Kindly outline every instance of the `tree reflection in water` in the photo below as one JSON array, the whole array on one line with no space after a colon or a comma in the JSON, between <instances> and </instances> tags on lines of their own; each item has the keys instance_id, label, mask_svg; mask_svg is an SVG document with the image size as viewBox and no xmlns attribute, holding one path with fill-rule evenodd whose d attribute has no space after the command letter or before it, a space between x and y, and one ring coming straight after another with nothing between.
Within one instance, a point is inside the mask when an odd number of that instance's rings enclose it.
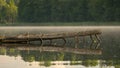
<instances>
[{"instance_id":1,"label":"tree reflection in water","mask_svg":"<svg viewBox=\"0 0 120 68\"><path fill-rule=\"evenodd\" d=\"M16 46L12 45L8 46L10 45L2 46L1 44L0 49L0 55L3 55L12 56L16 57L20 55L25 62L29 62L31 67L33 61L34 62L39 62L40 67L41 66L45 66L48 67L52 65L62 64L65 65L83 65L87 67L96 66L99 64L102 66L106 65L109 66L114 66L115 68L119 68L120 66L120 60L112 59L110 60L105 58L108 57L112 54L110 53L112 53L110 49L108 49L103 50L103 55L96 55L95 53L87 55L88 54L80 54L77 52L76 54L76 51L73 51L74 49L69 49L65 47L53 47L53 51L52 49L51 51L52 47L47 48L48 46L43 47L34 45L35 46L31 45L26 45L26 46L24 45L20 46L22 45L18 46L18 45ZM117 58L119 56L117 52L117 56L116 54ZM91 52L94 52L96 50L94 49L91 50L95 50L93 51ZM76 49L75 50L79 49L78 48ZM93 47L94 48L95 44ZM89 48L84 48L87 49ZM118 50L117 47L116 49ZM84 50L83 52L85 53ZM105 60L104 62L102 61ZM107 48L107 46L105 47ZM46 50L47 49L49 50ZM67 49L69 50L66 50ZM97 54L97 51L96 52Z\"/></svg>"},{"instance_id":2,"label":"tree reflection in water","mask_svg":"<svg viewBox=\"0 0 120 68\"><path fill-rule=\"evenodd\" d=\"M82 65L87 66L87 67L90 66L97 66L98 64L98 60L91 60L87 59L89 60L84 60L82 61Z\"/></svg>"},{"instance_id":3,"label":"tree reflection in water","mask_svg":"<svg viewBox=\"0 0 120 68\"><path fill-rule=\"evenodd\" d=\"M0 55L5 55L7 50L6 48L0 48Z\"/></svg>"},{"instance_id":4,"label":"tree reflection in water","mask_svg":"<svg viewBox=\"0 0 120 68\"><path fill-rule=\"evenodd\" d=\"M99 53L97 54L101 54L102 53L98 51L101 51L97 49L96 50L94 49L89 49L85 48L84 50L82 47L82 49L67 47L59 47L53 46L55 47L51 46L45 46L29 45L25 45L21 44L23 45L18 46L20 45L4 45L2 46L1 44L0 49L0 53L1 55L5 55L17 57L19 54L22 58L22 60L26 61L24 62L28 62L31 64L29 64L31 67L33 61L34 62L39 62L40 67L41 65L44 66L48 67L52 65L61 64L67 65L65 64L76 65L81 64L83 63L78 61L82 61L83 58L86 58L84 57L80 57L83 56L79 54L94 54L92 55ZM68 63L64 62L65 63L59 62L54 62L57 61L70 61L69 63L67 62ZM87 65L87 62L83 62L84 64L86 63Z\"/></svg>"}]
</instances>

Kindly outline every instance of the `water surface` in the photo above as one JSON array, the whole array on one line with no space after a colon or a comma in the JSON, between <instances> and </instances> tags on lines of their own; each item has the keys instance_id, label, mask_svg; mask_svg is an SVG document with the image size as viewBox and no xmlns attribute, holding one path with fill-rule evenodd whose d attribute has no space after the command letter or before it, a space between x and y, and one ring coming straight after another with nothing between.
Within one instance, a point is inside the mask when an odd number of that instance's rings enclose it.
<instances>
[{"instance_id":1,"label":"water surface","mask_svg":"<svg viewBox=\"0 0 120 68\"><path fill-rule=\"evenodd\" d=\"M98 29L96 30L101 30L102 34L100 35L101 41L99 49L102 49L102 53L101 55L89 54L78 54L67 52L58 52L40 51L40 49L36 50L30 50L30 48L33 48L38 46L31 47L31 45L28 45L28 48L19 50L21 49L15 48L18 46L7 46L7 43L6 46L8 47L4 47L3 44L1 44L0 49L0 68L47 68L45 67L52 68L120 68L120 31L120 27L118 26L73 26L62 26L64 27L59 26L55 27L56 26L52 26L46 27L48 26L37 27L39 26L35 27L27 26L29 27L0 27L0 35L10 36L14 36L20 34L26 33L28 32L33 34L38 33L55 33L72 32L77 32L82 31L93 30ZM80 37L81 43L80 41L79 47L82 48L89 48L91 42L89 38L90 37L85 37L86 41L84 42L81 40L84 38ZM66 46L69 47L73 47L75 44L74 39L68 39L67 42ZM54 40L53 44L59 45L60 44L61 46L63 41L59 40ZM49 42L49 41L45 41L44 44L50 43Z\"/></svg>"}]
</instances>

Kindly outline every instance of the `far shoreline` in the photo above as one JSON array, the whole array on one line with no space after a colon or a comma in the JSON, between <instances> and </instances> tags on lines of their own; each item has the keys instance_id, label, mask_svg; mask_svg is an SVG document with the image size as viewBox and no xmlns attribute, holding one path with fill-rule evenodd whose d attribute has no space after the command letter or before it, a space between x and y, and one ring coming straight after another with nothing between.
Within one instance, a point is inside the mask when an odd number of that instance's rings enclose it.
<instances>
[{"instance_id":1,"label":"far shoreline","mask_svg":"<svg viewBox=\"0 0 120 68\"><path fill-rule=\"evenodd\" d=\"M26 22L16 22L12 23L0 23L0 26L120 26L120 22L32 22L34 23Z\"/></svg>"}]
</instances>

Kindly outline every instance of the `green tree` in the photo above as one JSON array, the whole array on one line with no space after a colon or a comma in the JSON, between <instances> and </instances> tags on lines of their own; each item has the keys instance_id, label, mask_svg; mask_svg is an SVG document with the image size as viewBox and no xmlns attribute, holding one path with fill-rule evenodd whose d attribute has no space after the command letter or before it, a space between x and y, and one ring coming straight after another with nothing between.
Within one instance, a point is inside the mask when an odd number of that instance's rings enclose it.
<instances>
[{"instance_id":1,"label":"green tree","mask_svg":"<svg viewBox=\"0 0 120 68\"><path fill-rule=\"evenodd\" d=\"M0 22L3 22L4 20L4 11L6 4L5 0L0 0Z\"/></svg>"},{"instance_id":2,"label":"green tree","mask_svg":"<svg viewBox=\"0 0 120 68\"><path fill-rule=\"evenodd\" d=\"M115 12L114 13L115 21L120 21L120 0L114 0L114 5L115 11L114 9Z\"/></svg>"},{"instance_id":3,"label":"green tree","mask_svg":"<svg viewBox=\"0 0 120 68\"><path fill-rule=\"evenodd\" d=\"M19 7L19 16L20 20L28 22L73 22L90 21L120 21L120 9L119 4L120 0L110 0L112 1L106 0L20 0L18 7Z\"/></svg>"},{"instance_id":4,"label":"green tree","mask_svg":"<svg viewBox=\"0 0 120 68\"><path fill-rule=\"evenodd\" d=\"M7 16L8 18L8 22L12 22L12 24L15 20L16 22L18 10L16 5L15 4L14 0L10 0L7 10L7 13L5 13L9 16Z\"/></svg>"},{"instance_id":5,"label":"green tree","mask_svg":"<svg viewBox=\"0 0 120 68\"><path fill-rule=\"evenodd\" d=\"M8 3L4 0L0 0L0 22L4 22L9 23L7 22L12 22L16 21L17 17L17 11L18 13L17 7L14 2L14 0L10 0L10 2Z\"/></svg>"},{"instance_id":6,"label":"green tree","mask_svg":"<svg viewBox=\"0 0 120 68\"><path fill-rule=\"evenodd\" d=\"M90 16L93 21L103 21L103 18L104 14L103 16L104 12L103 1L105 0L89 0L88 7L89 5L89 12Z\"/></svg>"},{"instance_id":7,"label":"green tree","mask_svg":"<svg viewBox=\"0 0 120 68\"><path fill-rule=\"evenodd\" d=\"M103 0L105 1L101 3L103 3L104 10L104 14L103 17L105 21L114 21L115 19L114 14L115 16L115 10L114 3L115 5L114 0Z\"/></svg>"}]
</instances>

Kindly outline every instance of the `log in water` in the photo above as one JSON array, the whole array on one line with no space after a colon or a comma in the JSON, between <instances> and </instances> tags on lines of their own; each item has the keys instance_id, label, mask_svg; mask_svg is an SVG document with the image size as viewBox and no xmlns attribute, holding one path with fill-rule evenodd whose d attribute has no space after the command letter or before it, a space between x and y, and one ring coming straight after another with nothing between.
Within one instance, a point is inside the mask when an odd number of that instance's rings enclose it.
<instances>
[{"instance_id":1,"label":"log in water","mask_svg":"<svg viewBox=\"0 0 120 68\"><path fill-rule=\"evenodd\" d=\"M28 42L32 41L36 41L40 40L42 43L43 40L47 40L58 39L64 39L62 40L66 41L65 38L77 37L82 36L89 36L93 35L97 37L95 38L99 38L95 35L97 35L101 34L101 31L99 30L92 30L90 31L86 31L76 32L62 33L58 33L44 34L29 34L31 33L22 34L12 37L10 37L0 36L0 39L1 43L17 43L26 42L30 41Z\"/></svg>"}]
</instances>

